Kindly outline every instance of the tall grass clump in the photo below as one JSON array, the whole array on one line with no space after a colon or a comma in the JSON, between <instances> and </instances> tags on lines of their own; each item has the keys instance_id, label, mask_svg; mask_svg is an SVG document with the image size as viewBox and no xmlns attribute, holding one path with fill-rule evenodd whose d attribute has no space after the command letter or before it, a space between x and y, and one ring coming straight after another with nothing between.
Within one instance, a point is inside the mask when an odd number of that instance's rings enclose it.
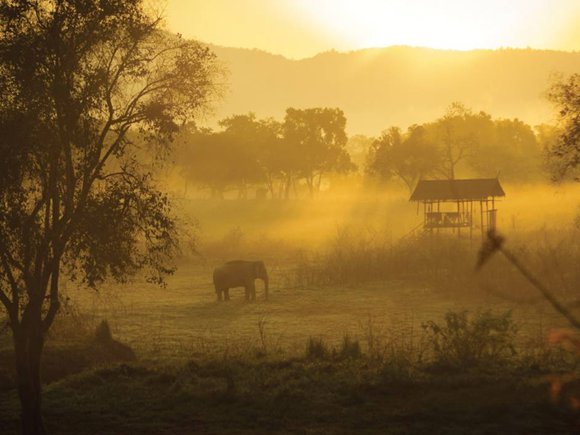
<instances>
[{"instance_id":1,"label":"tall grass clump","mask_svg":"<svg viewBox=\"0 0 580 435\"><path fill-rule=\"evenodd\" d=\"M359 341L350 337L349 335L344 335L342 341L341 346L337 354L340 359L359 359L362 355L361 347Z\"/></svg>"},{"instance_id":2,"label":"tall grass clump","mask_svg":"<svg viewBox=\"0 0 580 435\"><path fill-rule=\"evenodd\" d=\"M331 353L330 349L326 342L322 338L310 337L308 340L306 348L306 358L313 360L321 360L328 359Z\"/></svg>"},{"instance_id":3,"label":"tall grass clump","mask_svg":"<svg viewBox=\"0 0 580 435\"><path fill-rule=\"evenodd\" d=\"M395 279L422 279L449 284L468 275L473 269L476 250L463 240L454 238L434 237L406 238L395 242L382 232L367 229L363 230L348 227L339 229L336 235L326 249L318 252L301 254L295 272L296 285L305 286L351 285L367 282Z\"/></svg>"},{"instance_id":4,"label":"tall grass clump","mask_svg":"<svg viewBox=\"0 0 580 435\"><path fill-rule=\"evenodd\" d=\"M431 321L424 323L423 327L427 334L428 340L432 353L434 366L442 368L465 369L486 364L499 364L507 361L516 354L515 343L517 328L509 311L497 314L488 310L476 312L470 315L467 311L446 313L443 323Z\"/></svg>"}]
</instances>

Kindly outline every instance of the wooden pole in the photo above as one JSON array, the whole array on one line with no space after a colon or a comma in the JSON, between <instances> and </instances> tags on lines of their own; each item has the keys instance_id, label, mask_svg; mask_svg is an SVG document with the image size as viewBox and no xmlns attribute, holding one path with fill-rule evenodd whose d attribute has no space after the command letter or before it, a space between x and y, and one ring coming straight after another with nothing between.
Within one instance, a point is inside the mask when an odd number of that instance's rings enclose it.
<instances>
[{"instance_id":1,"label":"wooden pole","mask_svg":"<svg viewBox=\"0 0 580 435\"><path fill-rule=\"evenodd\" d=\"M484 201L480 200L480 220L481 236L483 241L485 238L485 233L483 215L483 202Z\"/></svg>"},{"instance_id":2,"label":"wooden pole","mask_svg":"<svg viewBox=\"0 0 580 435\"><path fill-rule=\"evenodd\" d=\"M473 237L473 201L470 201L469 223L470 229L470 240L472 243Z\"/></svg>"},{"instance_id":3,"label":"wooden pole","mask_svg":"<svg viewBox=\"0 0 580 435\"><path fill-rule=\"evenodd\" d=\"M459 240L461 233L461 228L460 224L461 220L461 202L459 201L457 201L457 219L456 223L457 229L457 234Z\"/></svg>"}]
</instances>

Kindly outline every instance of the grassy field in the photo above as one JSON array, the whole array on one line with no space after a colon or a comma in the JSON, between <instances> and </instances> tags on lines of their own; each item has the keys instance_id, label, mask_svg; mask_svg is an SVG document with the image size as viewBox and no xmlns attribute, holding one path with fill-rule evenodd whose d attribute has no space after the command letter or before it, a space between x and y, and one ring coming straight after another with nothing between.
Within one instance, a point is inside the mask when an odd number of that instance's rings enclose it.
<instances>
[{"instance_id":1,"label":"grassy field","mask_svg":"<svg viewBox=\"0 0 580 435\"><path fill-rule=\"evenodd\" d=\"M493 264L479 275L473 272L478 244L452 244L436 252L422 244L401 248L394 242L416 224L416 211L403 194L392 198L378 197L280 203L251 201L190 201L180 204L181 216L198 218L197 253L180 258L177 271L164 288L145 283L139 276L125 285L104 284L97 292L66 283L61 291L68 297L66 308L51 331L45 356L45 414L48 428L54 434L293 433L573 433L580 427L575 413L550 401L551 375L577 370L574 354L548 346L546 338L550 330L567 326L562 318L504 264ZM537 192L506 206L503 225L515 248L549 284L565 289L564 295L576 297L578 251L572 235L553 238L550 225L570 228L577 210L562 211L562 198L570 204L579 192ZM441 325L446 313L468 311L472 317L487 310L497 314L509 311L516 331L513 340L515 355L473 366L447 368L435 365L433 341L423 326L431 320ZM245 303L242 289L234 290L230 303L217 303L211 281L213 266L234 258L263 258L271 272L270 300L266 302L259 283L257 303ZM86 351L95 328L103 318L109 322L115 339L132 347L137 360L121 362ZM18 409L15 390L6 381L0 391L0 433L17 433ZM0 381L11 374L10 337L6 329L0 336ZM369 275L351 274L350 265L369 265ZM345 358L345 336L360 349ZM326 352L307 351L312 343L322 343Z\"/></svg>"},{"instance_id":2,"label":"grassy field","mask_svg":"<svg viewBox=\"0 0 580 435\"><path fill-rule=\"evenodd\" d=\"M547 328L564 326L565 322L547 305L542 303L526 304L513 303L488 293L473 280L473 286L462 289L436 289L424 284L397 281L368 284L352 287L318 288L288 288L288 270L280 265L272 270L270 300L266 302L258 281L258 302L245 303L243 289L232 290L232 300L228 303L217 303L211 280L211 267L193 266L189 268L182 267L168 282L167 289L142 283L102 289L99 293L75 290L68 293L80 313L86 313L86 321L95 326L100 319L107 319L110 323L115 337L134 348L143 360L177 360L181 362L191 358L210 355L219 357L227 353L235 355L266 346L273 352L283 352L290 356L302 355L308 336L321 337L331 343L339 342L345 334L365 341L370 333L387 338L418 341L421 334L421 324L429 320L441 320L447 311L492 309L498 311L512 310L524 337L535 339L546 333Z\"/></svg>"},{"instance_id":3,"label":"grassy field","mask_svg":"<svg viewBox=\"0 0 580 435\"><path fill-rule=\"evenodd\" d=\"M285 288L287 270L280 268L273 273L271 301L244 302L243 290L235 291L231 303L217 303L208 282L210 267L183 268L169 280L167 289L136 283L120 288L103 289L99 295L69 290L86 328L104 317L109 320L115 338L133 347L139 362L98 366L47 385L45 397L45 414L49 430L54 434L296 433L574 433L577 422L574 414L549 402L549 371L526 364L526 354L537 356L537 345L544 348L547 329L564 323L544 304L521 306L493 296L475 286L460 293L397 281L338 288ZM430 320L440 321L447 311L488 309L500 312L510 308L520 332L521 361L505 367L488 366L466 370L431 371L416 360L427 347L421 323ZM328 358L312 359L305 353L309 337L321 338L330 347L339 348L345 334L360 342L362 355L354 359ZM17 402L14 390L0 393L0 422L8 433L17 433ZM79 317L68 315L56 325L55 333L70 331ZM61 342L54 336L52 344Z\"/></svg>"}]
</instances>

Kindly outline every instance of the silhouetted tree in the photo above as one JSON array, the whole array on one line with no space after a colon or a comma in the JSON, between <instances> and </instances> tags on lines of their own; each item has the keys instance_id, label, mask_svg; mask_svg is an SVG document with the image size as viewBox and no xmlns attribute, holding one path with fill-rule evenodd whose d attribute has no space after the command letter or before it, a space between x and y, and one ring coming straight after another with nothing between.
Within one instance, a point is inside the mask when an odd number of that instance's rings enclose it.
<instances>
[{"instance_id":1,"label":"silhouetted tree","mask_svg":"<svg viewBox=\"0 0 580 435\"><path fill-rule=\"evenodd\" d=\"M351 157L352 162L360 169L364 169L367 161L369 151L372 145L375 140L375 138L364 135L358 134L349 137L346 147L347 151Z\"/></svg>"},{"instance_id":2,"label":"silhouetted tree","mask_svg":"<svg viewBox=\"0 0 580 435\"><path fill-rule=\"evenodd\" d=\"M551 151L559 144L559 139L562 133L561 128L555 125L547 124L541 124L534 127L534 129L538 144L542 154L543 160L541 167L544 172L557 179L556 174L560 173L561 160Z\"/></svg>"},{"instance_id":3,"label":"silhouetted tree","mask_svg":"<svg viewBox=\"0 0 580 435\"><path fill-rule=\"evenodd\" d=\"M558 115L560 127L560 132L557 141L548 151L554 178L560 180L566 177L571 177L578 181L580 180L578 173L580 162L580 74L573 74L567 78L561 78L553 84L548 95L550 100L554 103L558 111Z\"/></svg>"},{"instance_id":4,"label":"silhouetted tree","mask_svg":"<svg viewBox=\"0 0 580 435\"><path fill-rule=\"evenodd\" d=\"M199 130L188 126L180 131L179 140L181 142L179 163L182 168L182 175L188 180L211 189L213 198L223 198L224 192L230 189L237 189L239 198L247 198L247 190L250 185L268 185L271 190L278 171L275 167L273 156L277 155L276 143L279 139L279 124L271 120L257 120L254 114L236 115L222 120L219 124L224 130L216 132L206 129Z\"/></svg>"},{"instance_id":5,"label":"silhouetted tree","mask_svg":"<svg viewBox=\"0 0 580 435\"><path fill-rule=\"evenodd\" d=\"M285 187L287 178L285 172L288 167L287 155L285 153L286 149L283 142L282 135L283 130L282 123L270 118L264 120L260 120L258 139L259 150L258 155L258 161L262 169L268 189L272 198L281 197Z\"/></svg>"},{"instance_id":6,"label":"silhouetted tree","mask_svg":"<svg viewBox=\"0 0 580 435\"><path fill-rule=\"evenodd\" d=\"M220 126L224 127L224 134L227 139L238 148L238 165L243 166L236 171L239 175L238 182L240 197L246 198L248 184L268 184L269 190L273 193L273 179L277 169L271 167L271 157L272 151L279 139L280 129L280 124L273 120L258 120L254 113L246 115L236 115L220 121Z\"/></svg>"},{"instance_id":7,"label":"silhouetted tree","mask_svg":"<svg viewBox=\"0 0 580 435\"><path fill-rule=\"evenodd\" d=\"M469 165L479 176L492 177L501 174L502 179L513 181L520 181L529 180L540 175L542 163L542 155L541 148L532 127L518 119L499 119L488 122L483 119L474 126L480 130L474 134L478 142L468 160Z\"/></svg>"},{"instance_id":8,"label":"silhouetted tree","mask_svg":"<svg viewBox=\"0 0 580 435\"><path fill-rule=\"evenodd\" d=\"M346 119L341 109L324 108L300 109L288 108L283 125L285 149L287 158L288 190L292 175L298 174L305 179L311 195L320 190L323 175L331 171L342 172L347 172L355 169L345 148L347 142L346 127Z\"/></svg>"},{"instance_id":9,"label":"silhouetted tree","mask_svg":"<svg viewBox=\"0 0 580 435\"><path fill-rule=\"evenodd\" d=\"M182 168L182 174L185 179L210 190L212 198L221 199L224 195L225 191L236 186L239 180L237 169L240 157L236 154L240 149L236 147L224 136L223 132L214 132L210 130L203 129L190 132L182 132L179 140L185 142L179 152L179 163Z\"/></svg>"},{"instance_id":10,"label":"silhouetted tree","mask_svg":"<svg viewBox=\"0 0 580 435\"><path fill-rule=\"evenodd\" d=\"M147 268L153 281L162 282L164 274L172 272L166 261L175 248L174 227L167 198L157 190L149 171L140 164L130 131L138 130L142 144L151 144L151 150L161 157L165 155L171 138L179 124L191 118L215 96L216 63L212 52L194 42L187 42L160 31L160 20L144 13L142 0L14 0L0 3L0 151L0 300L6 309L14 339L19 394L22 407L22 429L25 434L40 434L45 432L41 416L41 392L40 365L46 334L59 310L60 279L77 279L93 287L108 276L120 280L139 269Z\"/></svg>"},{"instance_id":11,"label":"silhouetted tree","mask_svg":"<svg viewBox=\"0 0 580 435\"><path fill-rule=\"evenodd\" d=\"M375 176L384 181L389 180L395 177L403 181L411 192L420 178L432 175L441 167L441 155L439 149L429 140L425 128L420 126L412 126L404 136L398 127L392 127L383 133L381 137L373 142L369 150L366 169L367 174Z\"/></svg>"},{"instance_id":12,"label":"silhouetted tree","mask_svg":"<svg viewBox=\"0 0 580 435\"><path fill-rule=\"evenodd\" d=\"M486 134L486 130L482 124L485 123L489 129L491 122L489 115L482 113L474 115L467 107L460 103L454 102L448 108L444 116L432 124L424 126L429 130L432 140L441 148L441 165L439 171L440 175L448 179L455 179L458 167L472 157L475 150L483 141L481 136Z\"/></svg>"}]
</instances>

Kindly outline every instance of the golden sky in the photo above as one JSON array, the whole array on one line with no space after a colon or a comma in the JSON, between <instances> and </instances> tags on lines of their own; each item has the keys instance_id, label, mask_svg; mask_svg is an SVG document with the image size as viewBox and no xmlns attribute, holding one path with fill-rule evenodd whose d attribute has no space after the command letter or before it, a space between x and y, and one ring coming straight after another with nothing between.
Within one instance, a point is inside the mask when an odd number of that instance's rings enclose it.
<instances>
[{"instance_id":1,"label":"golden sky","mask_svg":"<svg viewBox=\"0 0 580 435\"><path fill-rule=\"evenodd\" d=\"M294 58L309 57L319 52L334 49L341 51L370 47L397 45L423 46L437 48L460 49L512 47L580 51L580 0L164 0L168 28L185 36L220 45L260 49Z\"/></svg>"}]
</instances>

